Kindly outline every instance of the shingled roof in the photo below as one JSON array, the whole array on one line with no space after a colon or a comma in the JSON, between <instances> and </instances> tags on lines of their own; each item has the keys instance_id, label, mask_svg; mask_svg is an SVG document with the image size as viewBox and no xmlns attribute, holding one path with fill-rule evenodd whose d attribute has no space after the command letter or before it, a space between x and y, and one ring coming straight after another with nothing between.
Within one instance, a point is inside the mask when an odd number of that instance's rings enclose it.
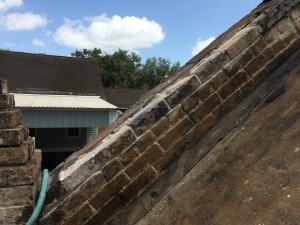
<instances>
[{"instance_id":1,"label":"shingled roof","mask_svg":"<svg viewBox=\"0 0 300 225\"><path fill-rule=\"evenodd\" d=\"M186 64L176 74L144 96L120 118L100 135L66 160L51 173L51 180L43 213L40 219L40 224L227 224L296 224L299 220L299 156L299 100L300 26L300 0L271 0L265 1Z\"/></svg>"},{"instance_id":2,"label":"shingled roof","mask_svg":"<svg viewBox=\"0 0 300 225\"><path fill-rule=\"evenodd\" d=\"M10 91L15 93L48 94L94 95L101 96L102 99L105 99L100 72L97 63L95 59L86 59L70 57L54 56L39 54L35 54L7 51L0 51L0 77L8 81L10 86Z\"/></svg>"},{"instance_id":3,"label":"shingled roof","mask_svg":"<svg viewBox=\"0 0 300 225\"><path fill-rule=\"evenodd\" d=\"M118 88L104 88L105 93L106 95L106 99L107 101L121 109L127 109L129 108L137 102L142 96L148 92L148 90L137 89L133 89L127 88L128 89Z\"/></svg>"}]
</instances>

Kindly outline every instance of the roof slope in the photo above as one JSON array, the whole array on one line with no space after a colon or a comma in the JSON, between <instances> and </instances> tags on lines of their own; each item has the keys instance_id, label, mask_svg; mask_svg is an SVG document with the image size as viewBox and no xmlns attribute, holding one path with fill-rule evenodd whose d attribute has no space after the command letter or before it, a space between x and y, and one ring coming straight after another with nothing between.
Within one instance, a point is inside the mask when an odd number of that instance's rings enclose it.
<instances>
[{"instance_id":1,"label":"roof slope","mask_svg":"<svg viewBox=\"0 0 300 225\"><path fill-rule=\"evenodd\" d=\"M208 153L245 117L268 93L256 91L263 85L265 90L271 91L285 74L299 62L300 30L300 0L273 0L266 1L190 61L178 72L164 83L145 95L119 119L107 129L80 150L72 155L51 173L51 179L45 208L40 220L41 224L133 224L145 216L162 197L196 164ZM258 93L249 104L242 105L249 93ZM284 89L279 89L268 101L277 98ZM236 110L236 114L224 123L224 119ZM212 177L222 176L222 169L219 170ZM230 167L231 157L225 162ZM272 81L263 83L268 77ZM189 218L188 214L183 214L183 218ZM269 127L268 132L272 132L273 127ZM245 139L251 138L244 134Z\"/></svg>"},{"instance_id":2,"label":"roof slope","mask_svg":"<svg viewBox=\"0 0 300 225\"><path fill-rule=\"evenodd\" d=\"M104 88L104 89L106 96L107 101L115 105L119 108L123 109L127 109L129 108L137 102L142 96L143 95L149 91L147 90L137 89L133 89L109 88Z\"/></svg>"},{"instance_id":3,"label":"roof slope","mask_svg":"<svg viewBox=\"0 0 300 225\"><path fill-rule=\"evenodd\" d=\"M34 54L6 51L0 51L0 77L9 81L10 89L11 92L20 93L34 93L57 94L97 95L105 99L100 72L95 59L87 59L68 57L53 56L40 54Z\"/></svg>"}]
</instances>

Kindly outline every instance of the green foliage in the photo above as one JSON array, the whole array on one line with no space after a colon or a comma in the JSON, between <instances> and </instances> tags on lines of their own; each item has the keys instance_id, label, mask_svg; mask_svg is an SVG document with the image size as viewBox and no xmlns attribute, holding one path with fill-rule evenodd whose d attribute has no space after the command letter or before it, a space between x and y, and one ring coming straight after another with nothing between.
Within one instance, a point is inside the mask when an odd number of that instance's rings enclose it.
<instances>
[{"instance_id":1,"label":"green foliage","mask_svg":"<svg viewBox=\"0 0 300 225\"><path fill-rule=\"evenodd\" d=\"M146 59L145 63L142 64L140 56L133 52L130 52L120 49L112 54L104 54L101 49L95 48L91 50L84 49L81 51L76 50L75 52L70 54L74 57L90 58L94 58L97 60L100 70L102 78L103 84L105 87L120 88L131 88L150 89L160 83L169 76L173 74L180 66L179 62L173 63L168 59L157 57L159 58L154 57Z\"/></svg>"}]
</instances>

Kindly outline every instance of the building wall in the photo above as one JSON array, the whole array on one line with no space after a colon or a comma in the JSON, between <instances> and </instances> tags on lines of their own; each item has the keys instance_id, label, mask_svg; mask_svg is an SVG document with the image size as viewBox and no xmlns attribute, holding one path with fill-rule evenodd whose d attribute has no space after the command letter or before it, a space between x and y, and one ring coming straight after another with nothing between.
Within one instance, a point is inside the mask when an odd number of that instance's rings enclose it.
<instances>
[{"instance_id":1,"label":"building wall","mask_svg":"<svg viewBox=\"0 0 300 225\"><path fill-rule=\"evenodd\" d=\"M23 120L27 123L30 128L58 128L81 127L105 127L109 125L110 121L110 116L111 118L113 113L114 115L116 110L108 111L95 111L73 110L40 110L22 109Z\"/></svg>"}]
</instances>

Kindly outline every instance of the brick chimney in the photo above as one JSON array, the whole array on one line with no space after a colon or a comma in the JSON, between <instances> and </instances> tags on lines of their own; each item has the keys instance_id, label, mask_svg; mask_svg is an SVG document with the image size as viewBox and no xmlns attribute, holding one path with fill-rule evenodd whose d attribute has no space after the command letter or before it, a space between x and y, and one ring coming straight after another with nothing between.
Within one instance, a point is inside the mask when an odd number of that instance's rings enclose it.
<instances>
[{"instance_id":1,"label":"brick chimney","mask_svg":"<svg viewBox=\"0 0 300 225\"><path fill-rule=\"evenodd\" d=\"M14 96L9 94L8 93L8 83L6 80L0 79L0 224L25 224L29 218L34 208L36 199L37 185L39 182L41 167L41 150L35 150L35 142L34 138L28 136L28 126L22 123L21 112L20 110L14 108Z\"/></svg>"}]
</instances>

